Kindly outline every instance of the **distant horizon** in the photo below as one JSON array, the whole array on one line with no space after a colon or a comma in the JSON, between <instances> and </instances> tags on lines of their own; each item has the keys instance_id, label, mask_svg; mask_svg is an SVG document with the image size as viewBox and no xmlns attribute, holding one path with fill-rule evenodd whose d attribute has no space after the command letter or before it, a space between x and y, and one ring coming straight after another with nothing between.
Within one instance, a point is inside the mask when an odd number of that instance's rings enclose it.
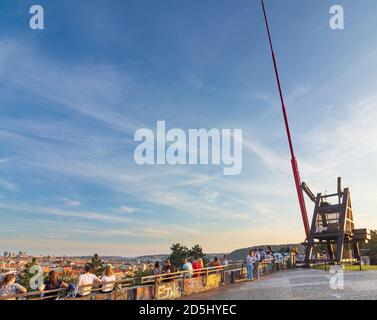
<instances>
[{"instance_id":1,"label":"distant horizon","mask_svg":"<svg viewBox=\"0 0 377 320\"><path fill-rule=\"evenodd\" d=\"M40 254L30 253L24 250L11 251L5 250L0 250L1 257L5 251L9 253L13 253L17 255L21 251L26 252L26 256L51 256L64 257L62 256L71 257L91 257L95 254L97 254L101 257L109 257L132 258L137 258L145 256L149 256L170 255L170 253L156 253L148 254L130 255L108 254L101 254L98 252L94 252L90 254L76 254L72 255L68 254L52 254L54 253L46 254ZM271 244L255 245L250 246L237 248L230 251L208 252L203 251L207 255L214 255L229 254L237 250L244 249L251 247L258 247L262 248L267 249L267 246L277 246L296 245L300 245L301 243L290 242L288 243Z\"/></svg>"}]
</instances>

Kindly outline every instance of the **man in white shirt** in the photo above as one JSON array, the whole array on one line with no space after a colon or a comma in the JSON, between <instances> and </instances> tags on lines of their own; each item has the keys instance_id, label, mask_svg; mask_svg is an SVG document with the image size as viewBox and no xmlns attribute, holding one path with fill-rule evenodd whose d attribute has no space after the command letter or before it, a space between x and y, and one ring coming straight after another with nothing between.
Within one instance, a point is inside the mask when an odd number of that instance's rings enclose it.
<instances>
[{"instance_id":1,"label":"man in white shirt","mask_svg":"<svg viewBox=\"0 0 377 320\"><path fill-rule=\"evenodd\" d=\"M87 264L84 268L84 273L79 276L78 281L78 295L81 296L86 296L90 294L91 293L92 285L95 284L100 284L101 280L95 275L91 273L90 272L91 268Z\"/></svg>"},{"instance_id":2,"label":"man in white shirt","mask_svg":"<svg viewBox=\"0 0 377 320\"><path fill-rule=\"evenodd\" d=\"M184 263L182 268L183 268L184 271L190 271L184 275L187 276L185 277L191 278L193 273L193 269L192 265L190 261L187 260L189 259L184 259Z\"/></svg>"}]
</instances>

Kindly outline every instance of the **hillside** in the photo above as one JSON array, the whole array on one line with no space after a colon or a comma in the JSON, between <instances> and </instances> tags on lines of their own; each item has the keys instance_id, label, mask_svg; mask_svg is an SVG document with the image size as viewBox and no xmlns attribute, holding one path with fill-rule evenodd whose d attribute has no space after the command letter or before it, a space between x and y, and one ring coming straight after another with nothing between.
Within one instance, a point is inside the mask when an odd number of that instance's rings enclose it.
<instances>
[{"instance_id":1,"label":"hillside","mask_svg":"<svg viewBox=\"0 0 377 320\"><path fill-rule=\"evenodd\" d=\"M267 250L267 247L270 246L273 251L276 252L288 252L288 247L290 248L294 246L298 248L300 254L304 253L304 248L305 247L300 244L282 244L278 245L265 245L256 246L245 248L238 249L231 252L228 256L229 260L236 261L245 259L249 251L253 249L262 249Z\"/></svg>"}]
</instances>

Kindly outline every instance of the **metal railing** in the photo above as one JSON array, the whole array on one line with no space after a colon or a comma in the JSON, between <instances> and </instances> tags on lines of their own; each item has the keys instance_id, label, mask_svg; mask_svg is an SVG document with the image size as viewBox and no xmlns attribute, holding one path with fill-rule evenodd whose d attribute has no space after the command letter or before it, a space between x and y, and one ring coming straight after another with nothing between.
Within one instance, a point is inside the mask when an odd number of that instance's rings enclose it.
<instances>
[{"instance_id":1,"label":"metal railing","mask_svg":"<svg viewBox=\"0 0 377 320\"><path fill-rule=\"evenodd\" d=\"M116 281L97 284L79 286L75 292L85 291L85 287L91 289L89 294L82 296L78 295L77 298L85 297L103 293L109 293L114 290L124 288L129 288L130 290L141 286L155 285L155 286L161 283L173 281L179 279L186 279L198 277L204 278L204 282L211 274L221 274L223 280L225 277L225 273L239 271L241 280L246 277L246 265L244 261L240 261L224 266L218 266L192 270L179 271L171 273L164 273L156 275L121 279ZM36 291L5 296L0 297L0 300L39 300L62 299L66 299L68 294L68 288L61 288L59 289L44 291ZM259 268L263 268L264 266L277 264L274 258L260 261ZM287 260L286 258L278 262L286 265ZM112 287L113 285L113 289L105 292L102 290L107 290Z\"/></svg>"}]
</instances>

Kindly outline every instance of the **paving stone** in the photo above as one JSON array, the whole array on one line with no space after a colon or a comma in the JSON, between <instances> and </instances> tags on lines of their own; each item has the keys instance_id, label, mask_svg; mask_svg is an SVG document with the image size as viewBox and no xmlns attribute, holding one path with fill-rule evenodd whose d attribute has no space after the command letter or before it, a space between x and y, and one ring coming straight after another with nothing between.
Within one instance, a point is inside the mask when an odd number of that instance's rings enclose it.
<instances>
[{"instance_id":1,"label":"paving stone","mask_svg":"<svg viewBox=\"0 0 377 320\"><path fill-rule=\"evenodd\" d=\"M297 269L279 272L263 277L258 281L248 282L243 282L222 287L195 295L186 297L183 299L214 300L226 300L230 299L251 300L345 300L352 300L356 299L369 300L377 300L377 271L347 271L343 273L343 288L332 289L330 283L330 279L334 285L334 275L327 271L307 269Z\"/></svg>"}]
</instances>

